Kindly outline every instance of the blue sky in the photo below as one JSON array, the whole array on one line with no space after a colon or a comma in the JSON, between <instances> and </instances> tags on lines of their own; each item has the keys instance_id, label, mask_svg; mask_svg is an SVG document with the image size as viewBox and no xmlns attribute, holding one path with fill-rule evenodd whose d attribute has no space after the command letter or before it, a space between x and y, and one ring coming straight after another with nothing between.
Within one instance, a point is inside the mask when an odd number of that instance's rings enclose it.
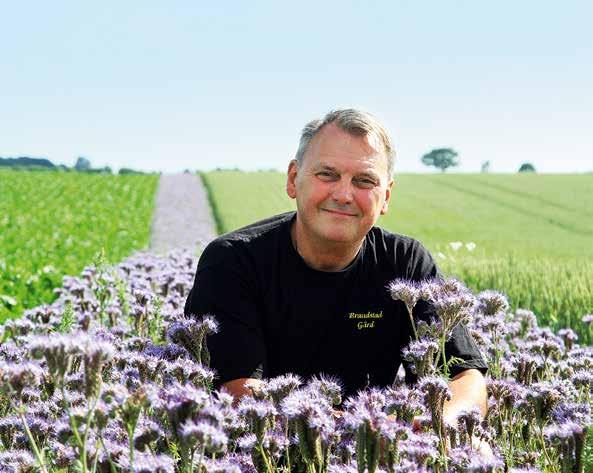
<instances>
[{"instance_id":1,"label":"blue sky","mask_svg":"<svg viewBox=\"0 0 593 473\"><path fill-rule=\"evenodd\" d=\"M71 166L81 154L97 166L128 167L169 172L220 167L285 169L296 149L301 126L335 108L356 107L375 113L390 129L397 147L396 172L425 172L419 157L433 148L451 146L459 152L459 172L478 172L483 161L490 160L492 172L515 172L523 161L532 162L540 172L593 172L593 37L590 26L593 10L592 2L498 1L270 2L133 1L55 2L0 2L0 157L43 156Z\"/></svg>"}]
</instances>

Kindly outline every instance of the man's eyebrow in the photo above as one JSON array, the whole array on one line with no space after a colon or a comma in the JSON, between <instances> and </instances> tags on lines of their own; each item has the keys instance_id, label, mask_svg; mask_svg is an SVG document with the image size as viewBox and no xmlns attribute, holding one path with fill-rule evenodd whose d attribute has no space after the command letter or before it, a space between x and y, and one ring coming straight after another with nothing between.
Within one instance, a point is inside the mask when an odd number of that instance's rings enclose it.
<instances>
[{"instance_id":1,"label":"man's eyebrow","mask_svg":"<svg viewBox=\"0 0 593 473\"><path fill-rule=\"evenodd\" d=\"M370 172L364 172L357 174L357 176L355 177L362 178L368 178L372 180L379 181L380 179L378 175L374 173Z\"/></svg>"},{"instance_id":2,"label":"man's eyebrow","mask_svg":"<svg viewBox=\"0 0 593 473\"><path fill-rule=\"evenodd\" d=\"M324 170L331 171L337 173L339 173L337 169L334 167L327 164L319 163L315 168L316 171L320 170Z\"/></svg>"}]
</instances>

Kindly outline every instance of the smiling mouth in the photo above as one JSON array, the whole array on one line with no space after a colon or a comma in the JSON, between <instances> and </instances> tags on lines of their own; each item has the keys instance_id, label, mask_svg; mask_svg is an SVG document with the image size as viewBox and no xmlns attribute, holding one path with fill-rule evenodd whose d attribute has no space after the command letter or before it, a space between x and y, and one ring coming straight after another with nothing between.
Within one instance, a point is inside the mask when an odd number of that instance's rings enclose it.
<instances>
[{"instance_id":1,"label":"smiling mouth","mask_svg":"<svg viewBox=\"0 0 593 473\"><path fill-rule=\"evenodd\" d=\"M356 215L336 210L324 209L320 209L329 213L330 213L338 215L352 217L356 217Z\"/></svg>"}]
</instances>

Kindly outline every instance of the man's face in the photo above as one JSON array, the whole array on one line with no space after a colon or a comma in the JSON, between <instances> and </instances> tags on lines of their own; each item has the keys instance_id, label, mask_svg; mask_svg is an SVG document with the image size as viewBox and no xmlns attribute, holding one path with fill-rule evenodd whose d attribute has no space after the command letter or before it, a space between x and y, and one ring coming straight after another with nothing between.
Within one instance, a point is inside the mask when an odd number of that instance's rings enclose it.
<instances>
[{"instance_id":1,"label":"man's face","mask_svg":"<svg viewBox=\"0 0 593 473\"><path fill-rule=\"evenodd\" d=\"M352 135L342 130L336 124L328 124L312 139L299 169L293 160L288 168L287 191L288 196L296 199L298 219L307 236L321 243L342 243L355 245L359 244L380 216L386 212L391 193L393 181L388 174L388 164L380 143L372 138Z\"/></svg>"}]
</instances>

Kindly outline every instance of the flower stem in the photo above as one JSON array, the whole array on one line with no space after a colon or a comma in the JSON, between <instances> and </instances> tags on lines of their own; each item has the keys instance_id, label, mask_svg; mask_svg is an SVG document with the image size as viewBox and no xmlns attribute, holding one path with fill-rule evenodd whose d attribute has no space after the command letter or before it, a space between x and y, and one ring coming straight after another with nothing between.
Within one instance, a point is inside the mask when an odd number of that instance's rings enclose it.
<instances>
[{"instance_id":1,"label":"flower stem","mask_svg":"<svg viewBox=\"0 0 593 473\"><path fill-rule=\"evenodd\" d=\"M418 340L418 336L415 324L413 317L413 308L408 306L406 306L408 311L408 313L413 331L414 335L416 340Z\"/></svg>"},{"instance_id":2,"label":"flower stem","mask_svg":"<svg viewBox=\"0 0 593 473\"><path fill-rule=\"evenodd\" d=\"M23 424L28 438L37 460L41 469L42 473L48 473L41 453L29 428L23 411L22 404L18 410L20 418Z\"/></svg>"}]
</instances>

